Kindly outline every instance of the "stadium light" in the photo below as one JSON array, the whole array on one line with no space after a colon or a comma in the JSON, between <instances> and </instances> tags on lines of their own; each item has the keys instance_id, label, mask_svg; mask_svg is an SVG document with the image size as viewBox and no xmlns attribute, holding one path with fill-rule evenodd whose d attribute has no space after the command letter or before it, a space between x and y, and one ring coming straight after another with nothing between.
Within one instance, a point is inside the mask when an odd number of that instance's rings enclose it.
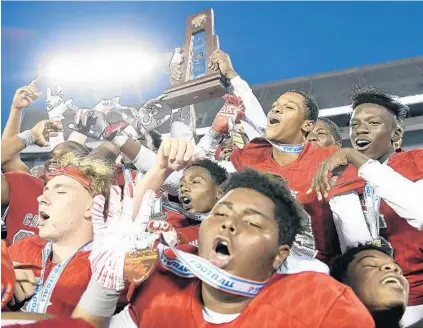
<instances>
[{"instance_id":1,"label":"stadium light","mask_svg":"<svg viewBox=\"0 0 423 328\"><path fill-rule=\"evenodd\" d=\"M135 82L146 76L154 70L158 64L156 58L158 57L147 53L138 49L124 48L120 47L118 48L108 48L98 49L94 51L86 51L55 56L44 69L44 75L47 79L61 83L93 83L98 84L121 83L125 84Z\"/></svg>"}]
</instances>

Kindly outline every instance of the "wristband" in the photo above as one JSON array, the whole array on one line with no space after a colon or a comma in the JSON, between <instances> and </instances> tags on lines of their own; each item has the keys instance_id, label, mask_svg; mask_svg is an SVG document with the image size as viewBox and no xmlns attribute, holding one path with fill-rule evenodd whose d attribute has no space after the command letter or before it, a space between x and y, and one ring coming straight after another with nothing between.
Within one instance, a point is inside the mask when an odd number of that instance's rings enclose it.
<instances>
[{"instance_id":1,"label":"wristband","mask_svg":"<svg viewBox=\"0 0 423 328\"><path fill-rule=\"evenodd\" d=\"M221 141L221 140L225 135L225 133L220 133L215 130L212 128L209 129L209 134L212 139Z\"/></svg>"},{"instance_id":2,"label":"wristband","mask_svg":"<svg viewBox=\"0 0 423 328\"><path fill-rule=\"evenodd\" d=\"M155 153L151 150L142 145L141 144L140 150L132 161L132 162L137 169L138 171L145 172L149 171L155 164L157 160L157 154Z\"/></svg>"},{"instance_id":3,"label":"wristband","mask_svg":"<svg viewBox=\"0 0 423 328\"><path fill-rule=\"evenodd\" d=\"M120 294L120 292L102 287L95 279L91 278L86 290L82 296L78 304L80 306L89 313L96 316L103 317L110 317L115 313L116 307Z\"/></svg>"},{"instance_id":4,"label":"wristband","mask_svg":"<svg viewBox=\"0 0 423 328\"><path fill-rule=\"evenodd\" d=\"M119 136L114 137L112 141L112 143L120 149L129 139L127 136L121 135L117 135Z\"/></svg>"},{"instance_id":5,"label":"wristband","mask_svg":"<svg viewBox=\"0 0 423 328\"><path fill-rule=\"evenodd\" d=\"M25 148L29 146L30 145L34 144L34 140L32 135L32 131L30 130L26 130L16 135L24 142Z\"/></svg>"}]
</instances>

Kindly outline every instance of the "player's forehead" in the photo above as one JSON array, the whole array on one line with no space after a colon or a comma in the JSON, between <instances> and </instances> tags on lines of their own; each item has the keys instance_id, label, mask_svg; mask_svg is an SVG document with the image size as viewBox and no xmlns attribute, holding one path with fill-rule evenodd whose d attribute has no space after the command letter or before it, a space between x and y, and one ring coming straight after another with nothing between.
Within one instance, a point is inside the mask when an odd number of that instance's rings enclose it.
<instances>
[{"instance_id":1,"label":"player's forehead","mask_svg":"<svg viewBox=\"0 0 423 328\"><path fill-rule=\"evenodd\" d=\"M370 249L368 250L364 250L356 254L352 263L355 266L360 266L368 261L373 261L387 263L395 263L394 259L392 258L388 255L378 250L374 249Z\"/></svg>"},{"instance_id":2,"label":"player's forehead","mask_svg":"<svg viewBox=\"0 0 423 328\"><path fill-rule=\"evenodd\" d=\"M68 176L64 175L59 175L50 179L46 184L44 188L44 190L58 189L59 188L71 190L79 190L83 188L81 184L74 179Z\"/></svg>"},{"instance_id":3,"label":"player's forehead","mask_svg":"<svg viewBox=\"0 0 423 328\"><path fill-rule=\"evenodd\" d=\"M206 168L198 166L192 165L194 166L189 167L184 171L182 179L191 179L195 177L201 177L205 179L212 179L212 178L209 171Z\"/></svg>"}]
</instances>

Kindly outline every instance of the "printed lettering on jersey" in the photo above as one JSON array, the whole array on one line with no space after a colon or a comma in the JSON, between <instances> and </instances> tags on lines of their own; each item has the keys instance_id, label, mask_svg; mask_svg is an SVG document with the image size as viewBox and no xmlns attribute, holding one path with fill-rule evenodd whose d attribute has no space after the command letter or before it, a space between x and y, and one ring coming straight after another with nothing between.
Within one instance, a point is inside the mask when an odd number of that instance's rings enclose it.
<instances>
[{"instance_id":1,"label":"printed lettering on jersey","mask_svg":"<svg viewBox=\"0 0 423 328\"><path fill-rule=\"evenodd\" d=\"M23 223L25 225L31 227L38 227L39 215L35 215L31 213L27 213L24 218Z\"/></svg>"},{"instance_id":2,"label":"printed lettering on jersey","mask_svg":"<svg viewBox=\"0 0 423 328\"><path fill-rule=\"evenodd\" d=\"M34 235L36 234L32 231L25 230L21 229L14 235L12 243L14 244L15 243L21 239L28 236Z\"/></svg>"},{"instance_id":3,"label":"printed lettering on jersey","mask_svg":"<svg viewBox=\"0 0 423 328\"><path fill-rule=\"evenodd\" d=\"M292 255L303 256L311 258L315 258L318 251L316 250L315 239L312 229L311 217L305 210L303 211L304 215L302 217L301 223L303 230L301 234L297 234L294 242L291 248L290 252ZM290 190L292 196L296 199L299 192L294 190Z\"/></svg>"}]
</instances>

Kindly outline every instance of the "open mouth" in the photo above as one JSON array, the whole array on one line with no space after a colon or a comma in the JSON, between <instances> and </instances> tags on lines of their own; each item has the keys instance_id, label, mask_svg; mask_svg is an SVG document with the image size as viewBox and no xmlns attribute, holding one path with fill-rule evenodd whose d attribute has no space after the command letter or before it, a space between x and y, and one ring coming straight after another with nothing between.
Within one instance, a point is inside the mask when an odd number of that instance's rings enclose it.
<instances>
[{"instance_id":1,"label":"open mouth","mask_svg":"<svg viewBox=\"0 0 423 328\"><path fill-rule=\"evenodd\" d=\"M354 141L354 145L356 150L361 151L367 150L370 146L371 145L371 141L364 139L355 139Z\"/></svg>"},{"instance_id":2,"label":"open mouth","mask_svg":"<svg viewBox=\"0 0 423 328\"><path fill-rule=\"evenodd\" d=\"M189 196L185 195L181 195L179 198L180 202L181 202L182 206L185 210L188 210L192 208L192 200Z\"/></svg>"},{"instance_id":3,"label":"open mouth","mask_svg":"<svg viewBox=\"0 0 423 328\"><path fill-rule=\"evenodd\" d=\"M390 287L403 289L406 287L404 287L402 279L395 275L390 275L385 277L379 282L383 285L387 285Z\"/></svg>"},{"instance_id":4,"label":"open mouth","mask_svg":"<svg viewBox=\"0 0 423 328\"><path fill-rule=\"evenodd\" d=\"M220 237L219 237L214 240L213 248L210 255L209 261L213 264L220 268L222 268L226 267L229 263L232 257L230 243L228 239Z\"/></svg>"},{"instance_id":5,"label":"open mouth","mask_svg":"<svg viewBox=\"0 0 423 328\"><path fill-rule=\"evenodd\" d=\"M268 121L268 122L270 126L275 125L280 123L280 120L278 118L274 117L270 117Z\"/></svg>"},{"instance_id":6,"label":"open mouth","mask_svg":"<svg viewBox=\"0 0 423 328\"><path fill-rule=\"evenodd\" d=\"M39 214L39 216L41 220L39 220L38 225L41 226L45 223L44 222L50 218L50 216L43 211L40 211Z\"/></svg>"}]
</instances>

